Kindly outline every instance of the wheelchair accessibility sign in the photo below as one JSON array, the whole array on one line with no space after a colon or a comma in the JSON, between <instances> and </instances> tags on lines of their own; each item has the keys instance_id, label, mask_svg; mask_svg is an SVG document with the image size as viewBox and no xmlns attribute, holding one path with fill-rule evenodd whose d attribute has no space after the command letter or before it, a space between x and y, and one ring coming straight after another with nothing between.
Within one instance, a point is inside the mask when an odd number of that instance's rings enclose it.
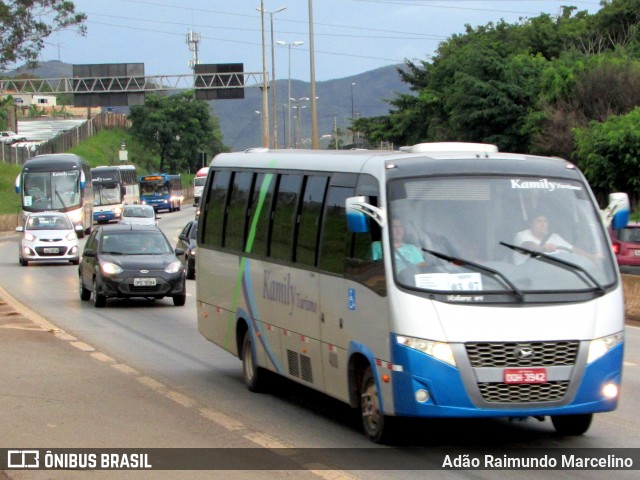
<instances>
[{"instance_id":1,"label":"wheelchair accessibility sign","mask_svg":"<svg viewBox=\"0 0 640 480\"><path fill-rule=\"evenodd\" d=\"M356 290L353 288L349 288L348 291L348 306L349 310L356 310Z\"/></svg>"}]
</instances>

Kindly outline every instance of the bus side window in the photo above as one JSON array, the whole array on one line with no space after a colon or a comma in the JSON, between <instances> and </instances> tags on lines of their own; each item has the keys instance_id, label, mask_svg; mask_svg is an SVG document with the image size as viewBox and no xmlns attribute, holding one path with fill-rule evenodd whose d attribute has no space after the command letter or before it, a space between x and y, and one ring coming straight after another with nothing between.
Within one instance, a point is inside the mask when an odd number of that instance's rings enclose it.
<instances>
[{"instance_id":1,"label":"bus side window","mask_svg":"<svg viewBox=\"0 0 640 480\"><path fill-rule=\"evenodd\" d=\"M268 255L268 251L269 227L271 215L271 207L276 179L276 175L272 174L258 173L254 185L254 190L251 197L249 209L249 227L248 242L246 247L246 251L259 255Z\"/></svg>"},{"instance_id":2,"label":"bus side window","mask_svg":"<svg viewBox=\"0 0 640 480\"><path fill-rule=\"evenodd\" d=\"M323 176L308 176L305 183L301 209L299 220L295 256L295 261L303 265L314 266L317 260L317 246L319 238L319 229L322 218L322 209L328 178Z\"/></svg>"},{"instance_id":3,"label":"bus side window","mask_svg":"<svg viewBox=\"0 0 640 480\"><path fill-rule=\"evenodd\" d=\"M217 171L215 175L212 186L212 190L209 196L208 207L205 219L203 241L205 245L216 247L221 247L223 244L223 233L228 190L231 177L231 172L225 171Z\"/></svg>"},{"instance_id":4,"label":"bus side window","mask_svg":"<svg viewBox=\"0 0 640 480\"><path fill-rule=\"evenodd\" d=\"M345 260L348 252L347 248L351 239L351 235L348 231L347 226L345 207L345 203L347 198L353 195L355 189L352 187L330 186L326 201L321 238L319 262L319 267L323 270L334 273L343 274L345 270Z\"/></svg>"},{"instance_id":5,"label":"bus side window","mask_svg":"<svg viewBox=\"0 0 640 480\"><path fill-rule=\"evenodd\" d=\"M273 226L271 234L270 251L270 256L277 259L291 261L293 257L293 245L294 229L298 208L298 203L302 181L302 175L295 175L283 174L280 178L276 195L276 202L273 220Z\"/></svg>"},{"instance_id":6,"label":"bus side window","mask_svg":"<svg viewBox=\"0 0 640 480\"><path fill-rule=\"evenodd\" d=\"M346 262L346 267L345 276L366 286L381 296L386 296L386 279L384 265L382 261L381 228L375 221L369 220L369 231L362 233L353 233L351 237L351 243ZM369 203L378 207L378 202L377 197L369 196Z\"/></svg>"},{"instance_id":7,"label":"bus side window","mask_svg":"<svg viewBox=\"0 0 640 480\"><path fill-rule=\"evenodd\" d=\"M239 172L234 175L234 179L231 187L228 210L228 217L226 231L225 246L237 250L244 250L245 243L246 221L246 210L252 184L253 176L253 172Z\"/></svg>"}]
</instances>

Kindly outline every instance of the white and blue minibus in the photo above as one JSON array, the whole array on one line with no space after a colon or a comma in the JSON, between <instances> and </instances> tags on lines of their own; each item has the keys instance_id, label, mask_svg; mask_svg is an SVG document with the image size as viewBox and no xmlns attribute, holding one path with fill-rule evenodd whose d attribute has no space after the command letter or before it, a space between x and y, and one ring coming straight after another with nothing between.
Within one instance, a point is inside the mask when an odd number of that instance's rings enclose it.
<instances>
[{"instance_id":1,"label":"white and blue minibus","mask_svg":"<svg viewBox=\"0 0 640 480\"><path fill-rule=\"evenodd\" d=\"M584 176L575 165L562 159L498 152L495 146L482 144L438 143L417 145L398 151L317 151L252 149L239 153L223 153L213 158L202 197L198 228L197 285L198 327L203 336L242 359L244 379L252 392L264 387L271 371L359 408L365 433L373 442L386 442L400 417L471 417L550 418L557 433L576 436L588 430L594 413L615 410L618 401L623 363L624 329L623 288L604 223L625 224L629 214L626 194L613 194L611 206L601 212ZM520 241L541 217L548 229L540 243Z\"/></svg>"}]
</instances>

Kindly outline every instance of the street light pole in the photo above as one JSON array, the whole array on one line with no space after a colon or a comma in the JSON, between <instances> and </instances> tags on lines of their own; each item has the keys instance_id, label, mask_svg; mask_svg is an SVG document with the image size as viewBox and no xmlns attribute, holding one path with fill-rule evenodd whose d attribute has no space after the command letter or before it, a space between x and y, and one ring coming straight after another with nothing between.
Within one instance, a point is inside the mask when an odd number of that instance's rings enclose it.
<instances>
[{"instance_id":1,"label":"street light pole","mask_svg":"<svg viewBox=\"0 0 640 480\"><path fill-rule=\"evenodd\" d=\"M300 41L296 41L288 43L283 41L277 41L276 43L281 46L288 46L288 105L288 121L287 144L287 148L292 148L291 129L291 47L303 45L304 42Z\"/></svg>"},{"instance_id":2,"label":"street light pole","mask_svg":"<svg viewBox=\"0 0 640 480\"><path fill-rule=\"evenodd\" d=\"M261 4L261 8L256 9L261 12L264 19L264 13L269 14L270 18L271 53L272 72L272 79L271 83L272 91L272 106L274 130L273 131L273 143L272 141L273 148L277 148L278 146L277 126L276 87L275 80L276 82L275 67L275 47L274 42L273 19L274 14L286 10L286 7L281 7L275 11L269 12L264 10L264 4L262 0ZM263 55L264 53L264 28L263 30Z\"/></svg>"},{"instance_id":3,"label":"street light pole","mask_svg":"<svg viewBox=\"0 0 640 480\"><path fill-rule=\"evenodd\" d=\"M315 53L314 44L313 21L313 5L312 0L308 0L309 20L309 36L310 58L310 81L312 128L312 148L317 151L318 147L318 133L317 112L316 95L315 72Z\"/></svg>"},{"instance_id":4,"label":"street light pole","mask_svg":"<svg viewBox=\"0 0 640 480\"><path fill-rule=\"evenodd\" d=\"M263 147L269 148L270 144L269 139L269 128L267 87L268 89L267 78L266 55L264 20L264 0L261 0L261 6L259 10L261 14L262 45L263 80L262 85L262 129Z\"/></svg>"},{"instance_id":5,"label":"street light pole","mask_svg":"<svg viewBox=\"0 0 640 480\"><path fill-rule=\"evenodd\" d=\"M351 130L352 136L351 134L352 145L354 145L355 139L353 126L353 122L355 117L354 108L354 87L357 83L353 82L351 84L351 116L352 126Z\"/></svg>"}]
</instances>

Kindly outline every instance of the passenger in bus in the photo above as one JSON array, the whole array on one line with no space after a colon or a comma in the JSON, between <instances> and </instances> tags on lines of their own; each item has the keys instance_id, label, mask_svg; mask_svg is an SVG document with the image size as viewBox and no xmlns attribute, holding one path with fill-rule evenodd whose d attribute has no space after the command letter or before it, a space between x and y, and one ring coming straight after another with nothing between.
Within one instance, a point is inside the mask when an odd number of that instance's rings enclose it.
<instances>
[{"instance_id":1,"label":"passenger in bus","mask_svg":"<svg viewBox=\"0 0 640 480\"><path fill-rule=\"evenodd\" d=\"M399 271L413 267L422 267L427 265L420 249L411 243L405 243L405 231L401 220L395 217L392 221L392 232L394 257L396 265L396 270ZM372 260L377 261L382 260L382 247L380 241L372 242Z\"/></svg>"},{"instance_id":2,"label":"passenger in bus","mask_svg":"<svg viewBox=\"0 0 640 480\"><path fill-rule=\"evenodd\" d=\"M548 217L542 212L536 212L530 219L530 228L517 233L514 240L515 245L531 250L548 254L554 254L563 251L579 254L594 261L598 261L602 259L602 254L591 254L573 245L568 242L558 234L550 231ZM516 252L514 255L514 264L519 265L526 261L531 256Z\"/></svg>"}]
</instances>

